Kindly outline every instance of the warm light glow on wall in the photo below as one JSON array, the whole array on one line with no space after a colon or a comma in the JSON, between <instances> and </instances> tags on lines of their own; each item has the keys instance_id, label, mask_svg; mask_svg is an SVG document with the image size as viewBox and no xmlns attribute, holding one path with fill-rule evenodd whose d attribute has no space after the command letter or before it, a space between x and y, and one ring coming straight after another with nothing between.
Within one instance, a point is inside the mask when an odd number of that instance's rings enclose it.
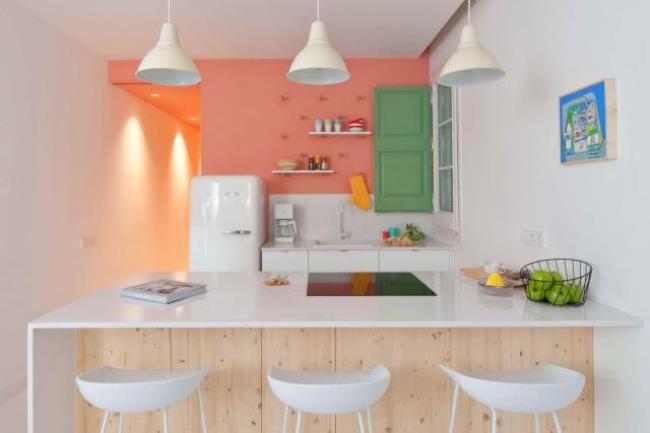
<instances>
[{"instance_id":1,"label":"warm light glow on wall","mask_svg":"<svg viewBox=\"0 0 650 433\"><path fill-rule=\"evenodd\" d=\"M119 140L119 142L122 147L121 157L122 157L121 163L127 176L144 177L147 166L147 151L148 153L145 134L137 117L131 115L126 122Z\"/></svg>"},{"instance_id":2,"label":"warm light glow on wall","mask_svg":"<svg viewBox=\"0 0 650 433\"><path fill-rule=\"evenodd\" d=\"M187 194L189 186L190 174L191 169L190 164L190 158L185 139L179 130L175 136L170 156L170 180L172 189L174 193L180 196Z\"/></svg>"}]
</instances>

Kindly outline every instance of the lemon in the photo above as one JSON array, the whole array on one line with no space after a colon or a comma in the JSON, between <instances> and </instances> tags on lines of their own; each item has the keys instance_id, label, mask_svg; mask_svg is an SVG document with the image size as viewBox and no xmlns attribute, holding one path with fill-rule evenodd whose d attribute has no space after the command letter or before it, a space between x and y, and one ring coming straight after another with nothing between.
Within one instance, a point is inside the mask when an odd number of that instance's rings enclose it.
<instances>
[{"instance_id":1,"label":"lemon","mask_svg":"<svg viewBox=\"0 0 650 433\"><path fill-rule=\"evenodd\" d=\"M500 274L495 272L496 273L492 273L488 276L485 284L488 286L495 287L504 287L505 285L504 281L501 275Z\"/></svg>"}]
</instances>

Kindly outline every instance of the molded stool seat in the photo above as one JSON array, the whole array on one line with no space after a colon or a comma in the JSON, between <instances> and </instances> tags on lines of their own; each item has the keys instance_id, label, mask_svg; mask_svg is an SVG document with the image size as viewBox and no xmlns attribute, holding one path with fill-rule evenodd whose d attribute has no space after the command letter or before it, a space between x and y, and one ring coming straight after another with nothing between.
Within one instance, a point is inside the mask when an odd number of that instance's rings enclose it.
<instances>
[{"instance_id":1,"label":"molded stool seat","mask_svg":"<svg viewBox=\"0 0 650 433\"><path fill-rule=\"evenodd\" d=\"M453 433L459 387L475 400L490 407L492 414L492 432L497 433L496 410L535 415L535 422L536 432L539 432L539 414L548 413L552 414L557 433L561 433L561 426L556 412L569 406L576 401L583 389L585 382L585 377L582 373L569 369L553 365L547 365L540 368L528 369L501 372L461 373L443 365L439 367L448 374L455 384L449 432Z\"/></svg>"},{"instance_id":2,"label":"molded stool seat","mask_svg":"<svg viewBox=\"0 0 650 433\"><path fill-rule=\"evenodd\" d=\"M297 409L296 433L300 433L301 411L319 414L339 414L357 412L360 432L364 433L364 428L362 412L366 412L368 432L372 433L370 406L379 400L385 393L388 388L390 380L390 373L382 364L372 369L349 372L332 372L316 373L270 368L267 378L271 389L277 398L285 404L284 422L282 432L286 433L289 406Z\"/></svg>"},{"instance_id":3,"label":"molded stool seat","mask_svg":"<svg viewBox=\"0 0 650 433\"><path fill-rule=\"evenodd\" d=\"M207 432L204 413L204 406L200 388L200 384L209 373L209 370L175 371L156 371L120 369L106 366L102 366L79 375L75 380L81 394L88 402L105 411L100 432L104 433L109 413L115 412L120 414L119 431L122 431L123 413L143 412L163 409L163 422L164 432L167 433L167 408L172 404L189 396L192 392L196 391L198 395L203 433Z\"/></svg>"}]
</instances>

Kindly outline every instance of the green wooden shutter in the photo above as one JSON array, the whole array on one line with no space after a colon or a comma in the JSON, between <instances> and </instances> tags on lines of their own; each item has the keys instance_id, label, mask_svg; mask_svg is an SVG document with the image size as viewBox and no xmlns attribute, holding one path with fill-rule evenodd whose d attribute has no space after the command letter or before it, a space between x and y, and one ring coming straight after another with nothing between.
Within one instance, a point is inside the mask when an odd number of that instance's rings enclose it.
<instances>
[{"instance_id":1,"label":"green wooden shutter","mask_svg":"<svg viewBox=\"0 0 650 433\"><path fill-rule=\"evenodd\" d=\"M375 87L374 92L374 141L375 163L375 212L433 212L432 187L432 141L431 90L429 86L399 86L397 87Z\"/></svg>"}]
</instances>

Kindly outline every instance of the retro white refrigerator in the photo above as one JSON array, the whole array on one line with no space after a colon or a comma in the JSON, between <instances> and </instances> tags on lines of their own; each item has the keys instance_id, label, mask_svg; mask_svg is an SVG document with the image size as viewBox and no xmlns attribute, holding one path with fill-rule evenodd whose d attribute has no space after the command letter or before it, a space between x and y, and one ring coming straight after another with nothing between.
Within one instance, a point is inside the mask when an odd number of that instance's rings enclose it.
<instances>
[{"instance_id":1,"label":"retro white refrigerator","mask_svg":"<svg viewBox=\"0 0 650 433\"><path fill-rule=\"evenodd\" d=\"M256 271L260 269L261 246L265 238L265 190L263 182L256 176L197 176L192 179L191 188L190 231L190 271Z\"/></svg>"}]
</instances>

